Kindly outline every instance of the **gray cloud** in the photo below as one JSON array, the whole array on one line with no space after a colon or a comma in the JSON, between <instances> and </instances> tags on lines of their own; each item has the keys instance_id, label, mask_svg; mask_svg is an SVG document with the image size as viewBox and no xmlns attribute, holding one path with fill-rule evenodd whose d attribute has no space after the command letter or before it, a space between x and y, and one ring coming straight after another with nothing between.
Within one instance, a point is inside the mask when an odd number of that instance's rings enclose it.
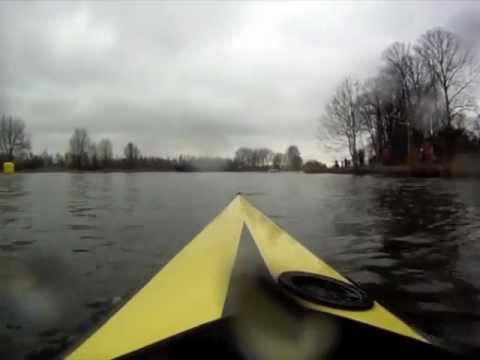
<instances>
[{"instance_id":1,"label":"gray cloud","mask_svg":"<svg viewBox=\"0 0 480 360\"><path fill-rule=\"evenodd\" d=\"M327 158L315 138L317 118L336 83L345 75L369 77L378 69L381 51L393 41L414 41L422 32L434 26L447 26L470 35L472 24L460 27L467 15L474 20L478 5L473 2L387 2L389 3L269 2L144 2L51 2L0 2L0 112L14 113L24 118L32 135L34 150L65 151L68 138L74 127L86 127L94 139L107 136L112 138L117 154L128 140L136 141L143 153L173 156L184 152L213 155L231 155L237 146L268 146L281 151L290 143L298 144L306 157Z\"/></svg>"}]
</instances>

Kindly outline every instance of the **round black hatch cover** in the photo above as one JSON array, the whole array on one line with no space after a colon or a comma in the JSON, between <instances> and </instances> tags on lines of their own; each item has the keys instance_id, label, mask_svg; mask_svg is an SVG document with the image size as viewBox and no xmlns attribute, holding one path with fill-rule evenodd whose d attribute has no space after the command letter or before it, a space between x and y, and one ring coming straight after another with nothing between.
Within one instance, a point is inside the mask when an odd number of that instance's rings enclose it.
<instances>
[{"instance_id":1,"label":"round black hatch cover","mask_svg":"<svg viewBox=\"0 0 480 360\"><path fill-rule=\"evenodd\" d=\"M293 272L285 272L280 275L278 279L280 286L297 296L307 301L335 308L347 310L367 310L373 307L373 301L364 290L354 285L328 277L312 273L291 271Z\"/></svg>"}]
</instances>

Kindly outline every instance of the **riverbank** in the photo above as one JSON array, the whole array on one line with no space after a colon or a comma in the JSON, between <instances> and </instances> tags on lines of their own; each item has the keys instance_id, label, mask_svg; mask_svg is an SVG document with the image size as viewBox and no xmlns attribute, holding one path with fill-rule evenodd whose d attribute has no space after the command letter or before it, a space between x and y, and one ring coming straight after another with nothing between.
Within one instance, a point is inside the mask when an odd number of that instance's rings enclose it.
<instances>
[{"instance_id":1,"label":"riverbank","mask_svg":"<svg viewBox=\"0 0 480 360\"><path fill-rule=\"evenodd\" d=\"M16 173L88 173L93 174L98 173L102 174L103 173L216 173L220 172L225 173L268 173L270 174L283 173L302 172L300 171L278 170L274 171L262 169L229 170L220 169L204 170L206 169L198 170L184 170L160 169L141 168L129 169L105 169L93 170L87 169L83 170L69 169L47 169L43 168L41 169L25 169L17 170Z\"/></svg>"},{"instance_id":2,"label":"riverbank","mask_svg":"<svg viewBox=\"0 0 480 360\"><path fill-rule=\"evenodd\" d=\"M373 175L407 176L413 176L434 177L447 176L450 174L445 167L439 165L431 166L407 166L403 165L397 166L383 166L377 165L375 166L370 166L354 168L353 167L347 168L330 168L317 172L309 172L312 174L318 174L323 173L328 174Z\"/></svg>"},{"instance_id":3,"label":"riverbank","mask_svg":"<svg viewBox=\"0 0 480 360\"><path fill-rule=\"evenodd\" d=\"M347 168L330 168L304 169L302 173L309 174L369 175L377 175L401 177L442 177L447 178L476 177L480 178L480 166L465 166L461 164L456 163L448 165L434 164L428 165L420 164L408 166L407 165L385 166L381 165L367 166L355 168L351 167ZM52 168L48 169L43 168L34 170L28 169L17 170L17 173L84 173L94 174L117 173L203 173L221 172L226 173L263 173L274 174L291 173L295 171L271 171L263 169L253 170L225 170L221 169L211 170L196 170L182 171L167 169L150 169L146 168L126 169L115 169L89 170L59 169Z\"/></svg>"},{"instance_id":4,"label":"riverbank","mask_svg":"<svg viewBox=\"0 0 480 360\"><path fill-rule=\"evenodd\" d=\"M457 178L466 177L480 177L480 169L473 167L465 167L454 164L447 165L437 164L425 165L415 165L381 166L383 165L368 166L356 168L328 168L321 171L313 172L307 172L310 174L338 174L361 175L380 175L389 176L412 177L443 177L448 178L453 177Z\"/></svg>"}]
</instances>

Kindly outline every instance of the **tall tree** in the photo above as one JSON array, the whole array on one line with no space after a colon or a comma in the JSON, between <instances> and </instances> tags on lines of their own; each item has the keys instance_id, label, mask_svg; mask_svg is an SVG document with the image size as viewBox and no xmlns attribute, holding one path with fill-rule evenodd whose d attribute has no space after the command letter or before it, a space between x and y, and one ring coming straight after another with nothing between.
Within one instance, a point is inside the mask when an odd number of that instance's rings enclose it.
<instances>
[{"instance_id":1,"label":"tall tree","mask_svg":"<svg viewBox=\"0 0 480 360\"><path fill-rule=\"evenodd\" d=\"M66 163L65 158L62 154L58 153L55 156L54 165L58 168L64 168Z\"/></svg>"},{"instance_id":2,"label":"tall tree","mask_svg":"<svg viewBox=\"0 0 480 360\"><path fill-rule=\"evenodd\" d=\"M99 166L98 148L96 144L93 141L88 147L87 153L88 155L89 165L92 170L97 170Z\"/></svg>"},{"instance_id":3,"label":"tall tree","mask_svg":"<svg viewBox=\"0 0 480 360\"><path fill-rule=\"evenodd\" d=\"M409 44L397 42L389 46L382 54L383 65L380 73L374 80L370 80L364 83L359 99L358 109L362 125L369 133L372 147L377 155L385 148L390 148L392 158L396 161L404 161L410 150L414 131L421 131L426 132L429 128L428 116L431 112L427 105L431 104L430 94L434 88L429 71L423 64L422 59L412 51Z\"/></svg>"},{"instance_id":4,"label":"tall tree","mask_svg":"<svg viewBox=\"0 0 480 360\"><path fill-rule=\"evenodd\" d=\"M43 167L49 168L53 167L54 163L53 155L52 157L50 154L49 155L46 149L45 148L40 156L40 157L43 163Z\"/></svg>"},{"instance_id":5,"label":"tall tree","mask_svg":"<svg viewBox=\"0 0 480 360\"><path fill-rule=\"evenodd\" d=\"M370 79L364 82L362 88L362 92L359 98L358 105L361 127L367 131L370 139L370 143L376 157L380 155L380 149L384 146L385 138L383 115L384 96L383 96L379 79L375 78L374 79Z\"/></svg>"},{"instance_id":6,"label":"tall tree","mask_svg":"<svg viewBox=\"0 0 480 360\"><path fill-rule=\"evenodd\" d=\"M272 166L273 168L278 170L282 168L283 158L284 160L284 155L281 153L275 153L272 160Z\"/></svg>"},{"instance_id":7,"label":"tall tree","mask_svg":"<svg viewBox=\"0 0 480 360\"><path fill-rule=\"evenodd\" d=\"M349 78L345 78L339 85L336 90L334 95L326 105L324 115L321 119L321 124L325 129L329 140L337 141L348 146L349 151L355 165L357 162L357 141L361 131L362 127L358 112L358 101L360 94L360 85L355 81Z\"/></svg>"},{"instance_id":8,"label":"tall tree","mask_svg":"<svg viewBox=\"0 0 480 360\"><path fill-rule=\"evenodd\" d=\"M129 168L133 168L135 167L140 156L140 151L138 147L134 144L130 142L124 147L124 152L126 163Z\"/></svg>"},{"instance_id":9,"label":"tall tree","mask_svg":"<svg viewBox=\"0 0 480 360\"><path fill-rule=\"evenodd\" d=\"M465 46L460 37L452 32L440 28L436 28L428 31L420 37L419 43L415 48L416 53L422 58L423 62L430 72L443 97L442 101L444 109L444 125L449 128L456 115L465 110L469 110L475 107L470 92L479 75L479 69L473 49Z\"/></svg>"},{"instance_id":10,"label":"tall tree","mask_svg":"<svg viewBox=\"0 0 480 360\"><path fill-rule=\"evenodd\" d=\"M287 148L285 155L288 170L293 170L297 171L301 170L302 165L303 161L301 157L300 152L297 146L293 145L292 145Z\"/></svg>"},{"instance_id":11,"label":"tall tree","mask_svg":"<svg viewBox=\"0 0 480 360\"><path fill-rule=\"evenodd\" d=\"M258 166L265 167L270 165L273 159L273 155L274 155L273 151L267 148L260 148L259 150L258 148L259 158L259 162Z\"/></svg>"},{"instance_id":12,"label":"tall tree","mask_svg":"<svg viewBox=\"0 0 480 360\"><path fill-rule=\"evenodd\" d=\"M97 146L98 156L99 160L104 168L110 166L113 159L113 146L111 140L107 138L102 138L99 142Z\"/></svg>"},{"instance_id":13,"label":"tall tree","mask_svg":"<svg viewBox=\"0 0 480 360\"><path fill-rule=\"evenodd\" d=\"M79 169L83 169L87 166L88 160L88 152L90 144L90 139L87 130L83 128L76 128L73 133L70 139L69 144L69 151L71 159L71 164L73 168Z\"/></svg>"},{"instance_id":14,"label":"tall tree","mask_svg":"<svg viewBox=\"0 0 480 360\"><path fill-rule=\"evenodd\" d=\"M234 161L241 167L253 167L255 162L255 158L253 149L245 147L242 147L237 150L235 154Z\"/></svg>"},{"instance_id":15,"label":"tall tree","mask_svg":"<svg viewBox=\"0 0 480 360\"><path fill-rule=\"evenodd\" d=\"M433 89L433 82L431 74L428 68L418 54L413 53L409 44L395 42L383 52L383 59L385 64L384 71L393 86L392 88L397 94L399 110L399 114L402 121L410 126L414 127L418 119L420 104L426 94ZM425 111L422 108L421 112Z\"/></svg>"},{"instance_id":16,"label":"tall tree","mask_svg":"<svg viewBox=\"0 0 480 360\"><path fill-rule=\"evenodd\" d=\"M26 133L26 129L24 121L22 119L11 116L2 115L0 119L0 155L2 154L10 161L14 160L14 157L30 149L30 141Z\"/></svg>"}]
</instances>

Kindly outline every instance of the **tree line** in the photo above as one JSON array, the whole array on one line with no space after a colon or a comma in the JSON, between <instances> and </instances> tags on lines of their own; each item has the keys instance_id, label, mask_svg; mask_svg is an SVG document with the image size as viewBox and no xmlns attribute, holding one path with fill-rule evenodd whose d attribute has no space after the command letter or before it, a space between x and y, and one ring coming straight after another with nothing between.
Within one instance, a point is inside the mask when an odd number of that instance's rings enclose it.
<instances>
[{"instance_id":1,"label":"tree line","mask_svg":"<svg viewBox=\"0 0 480 360\"><path fill-rule=\"evenodd\" d=\"M166 158L142 155L138 146L132 142L128 142L123 149L123 156L115 156L112 141L107 138L103 138L96 142L91 139L87 130L83 128L75 128L69 140L67 152L63 154L59 153L53 155L44 150L41 154L32 154L31 146L24 121L19 118L5 115L0 117L0 162L7 161L15 161L17 169L34 170L42 169L55 170L87 170L91 171L102 170L183 171L264 171L277 170L298 171L302 169L303 162L298 146L289 146L285 153L275 152L267 148L253 148L241 147L235 153L233 158L211 157L199 157L182 155L176 158Z\"/></svg>"},{"instance_id":2,"label":"tree line","mask_svg":"<svg viewBox=\"0 0 480 360\"><path fill-rule=\"evenodd\" d=\"M234 167L241 170L260 169L288 170L295 171L301 170L303 162L300 152L297 146L292 145L288 147L285 153L277 153L267 148L252 148L242 147L237 150L234 157L233 162Z\"/></svg>"},{"instance_id":3,"label":"tree line","mask_svg":"<svg viewBox=\"0 0 480 360\"><path fill-rule=\"evenodd\" d=\"M320 140L336 145L347 146L354 166L359 165L359 149L367 150L370 160L390 164L399 164L418 160L423 154L424 149L431 147L435 158L441 161L449 161L459 152L480 151L480 118L477 111L477 104L473 95L477 85L480 69L474 50L459 35L441 28L436 28L423 33L415 44L396 42L383 51L381 68L374 77L361 81L348 77L341 81L326 105L320 121ZM364 145L358 146L361 141Z\"/></svg>"}]
</instances>

